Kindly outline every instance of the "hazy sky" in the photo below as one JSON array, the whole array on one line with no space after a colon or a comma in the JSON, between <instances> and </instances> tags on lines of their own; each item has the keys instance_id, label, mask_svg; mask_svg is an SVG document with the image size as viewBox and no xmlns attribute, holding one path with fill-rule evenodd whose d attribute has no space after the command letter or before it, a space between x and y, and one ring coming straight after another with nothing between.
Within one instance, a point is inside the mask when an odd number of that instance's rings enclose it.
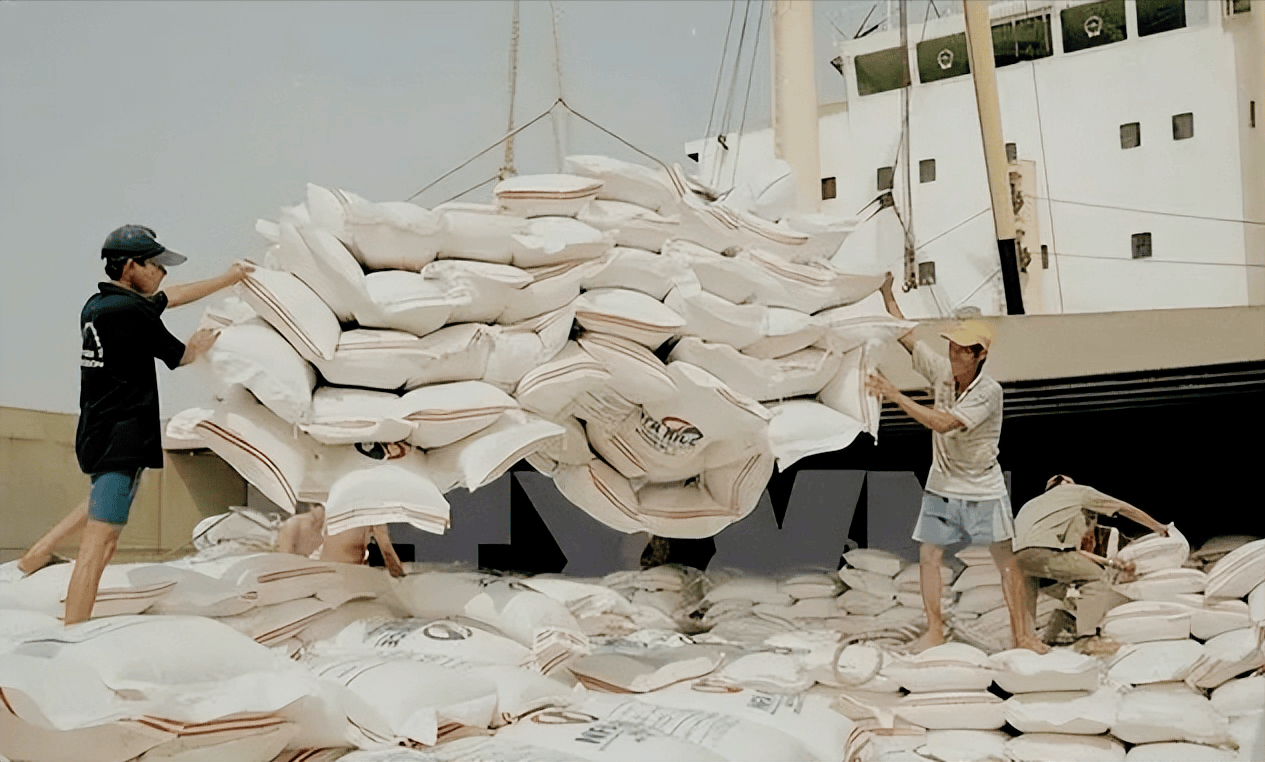
<instances>
[{"instance_id":1,"label":"hazy sky","mask_svg":"<svg viewBox=\"0 0 1265 762\"><path fill-rule=\"evenodd\" d=\"M19 2L0 0L0 245L8 265L0 290L0 405L67 412L78 409L78 312L102 276L100 242L115 226L135 222L154 227L165 244L191 258L168 277L172 284L212 276L238 257L258 258L264 241L253 231L256 218L276 219L278 207L303 201L306 182L345 188L373 200L401 200L499 139L507 129L511 2L459 2ZM746 96L753 41L759 39L746 122L749 127L769 124L769 17L756 35L762 3L711 1L523 0L516 121L519 125L548 108L558 92L552 20L557 18L563 96L574 108L662 160L686 162L682 144L706 132L728 29L732 29L719 101L726 104L742 17L750 13L731 120L736 130ZM886 2L835 0L814 3L819 96L823 102L843 98L842 81L828 64L841 28L851 35L876 5L870 25L885 15ZM519 137L516 163L521 173L557 171L558 146L548 118ZM633 160L637 155L576 118L560 122L562 153L601 153ZM210 381L202 371L160 372L165 416L202 401ZM416 200L430 207L495 174L504 154L498 149ZM166 323L182 339L192 332L204 308L197 304L169 312ZM489 199L490 184L469 198Z\"/></svg>"}]
</instances>

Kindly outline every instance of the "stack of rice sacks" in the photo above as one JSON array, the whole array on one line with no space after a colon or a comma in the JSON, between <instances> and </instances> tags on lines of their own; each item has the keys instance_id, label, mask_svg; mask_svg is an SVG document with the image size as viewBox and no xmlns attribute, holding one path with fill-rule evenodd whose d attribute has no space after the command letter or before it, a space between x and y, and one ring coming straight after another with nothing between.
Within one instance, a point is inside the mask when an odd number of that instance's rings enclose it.
<instances>
[{"instance_id":1,"label":"stack of rice sacks","mask_svg":"<svg viewBox=\"0 0 1265 762\"><path fill-rule=\"evenodd\" d=\"M495 186L495 204L451 203L429 210L404 202L373 203L349 192L308 185L307 201L256 227L270 243L262 263L238 288L242 300L207 312L204 324L221 329L209 360L225 387L213 409L185 410L168 425L168 446L210 447L281 508L292 512L301 501L325 505L328 532L399 521L441 534L452 522L444 492L483 487L523 458L548 475L571 502L616 530L674 537L711 536L753 510L772 470L806 455L846 447L862 430L877 434L878 401L863 389L876 347L913 327L859 301L875 293L882 276L850 276L829 262L854 224L817 217L795 218L810 234L727 205L675 168L663 172L599 156L573 156L564 174L512 177Z\"/></svg>"}]
</instances>

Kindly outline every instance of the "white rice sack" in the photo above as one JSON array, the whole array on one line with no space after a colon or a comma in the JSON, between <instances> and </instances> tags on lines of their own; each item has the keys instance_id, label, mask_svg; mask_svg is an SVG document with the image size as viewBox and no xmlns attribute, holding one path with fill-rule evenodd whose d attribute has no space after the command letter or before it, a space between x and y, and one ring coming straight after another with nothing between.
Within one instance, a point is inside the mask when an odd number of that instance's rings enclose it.
<instances>
[{"instance_id":1,"label":"white rice sack","mask_svg":"<svg viewBox=\"0 0 1265 762\"><path fill-rule=\"evenodd\" d=\"M1004 706L1007 723L1022 733L1061 733L1081 735L1096 735L1106 732L1114 722L1119 699L1118 693L1109 688L1102 688L1096 691L1046 692L1017 694L1006 700Z\"/></svg>"},{"instance_id":2,"label":"white rice sack","mask_svg":"<svg viewBox=\"0 0 1265 762\"><path fill-rule=\"evenodd\" d=\"M848 565L854 568L875 573L889 577L895 577L902 569L906 563L901 557L887 551L865 548L863 549L855 549L844 553L844 559Z\"/></svg>"},{"instance_id":3,"label":"white rice sack","mask_svg":"<svg viewBox=\"0 0 1265 762\"><path fill-rule=\"evenodd\" d=\"M898 591L894 578L878 572L864 570L845 566L837 571L837 576L848 588L872 594L887 599L894 599Z\"/></svg>"},{"instance_id":4,"label":"white rice sack","mask_svg":"<svg viewBox=\"0 0 1265 762\"><path fill-rule=\"evenodd\" d=\"M961 729L966 730L995 730L1001 728L1006 722L1003 700L987 691L966 691L962 692L912 693L899 700L892 709L896 717L929 730Z\"/></svg>"},{"instance_id":5,"label":"white rice sack","mask_svg":"<svg viewBox=\"0 0 1265 762\"><path fill-rule=\"evenodd\" d=\"M566 411L578 397L591 390L596 389L609 383L612 377L605 365L583 350L576 342L568 341L562 350L551 360L538 366L523 376L514 392L514 397L522 407L550 419L555 419Z\"/></svg>"},{"instance_id":6,"label":"white rice sack","mask_svg":"<svg viewBox=\"0 0 1265 762\"><path fill-rule=\"evenodd\" d=\"M1227 720L1216 711L1209 700L1200 692L1183 683L1174 682L1139 686L1123 693L1111 731L1112 735L1127 743L1138 744L1172 741L1218 744L1229 740Z\"/></svg>"},{"instance_id":7,"label":"white rice sack","mask_svg":"<svg viewBox=\"0 0 1265 762\"><path fill-rule=\"evenodd\" d=\"M663 213L671 213L678 203L679 196L672 188L665 172L658 168L651 168L600 155L574 155L564 158L564 169L567 173L600 180L602 184L596 195L597 199L625 202Z\"/></svg>"},{"instance_id":8,"label":"white rice sack","mask_svg":"<svg viewBox=\"0 0 1265 762\"><path fill-rule=\"evenodd\" d=\"M322 229L334 235L346 246L352 246L352 239L346 228L347 211L346 206L352 199L364 200L354 194L340 189L328 189L309 182L306 188L306 205L311 223L315 228Z\"/></svg>"},{"instance_id":9,"label":"white rice sack","mask_svg":"<svg viewBox=\"0 0 1265 762\"><path fill-rule=\"evenodd\" d=\"M151 749L137 758L138 762L183 762L202 759L269 759L282 752L302 731L298 725L286 721L283 717L254 717L244 720L226 718L217 722L200 723L182 728L183 734L176 738Z\"/></svg>"},{"instance_id":10,"label":"white rice sack","mask_svg":"<svg viewBox=\"0 0 1265 762\"><path fill-rule=\"evenodd\" d=\"M970 545L956 553L955 557L967 567L989 565L994 564L990 549L985 545Z\"/></svg>"},{"instance_id":11,"label":"white rice sack","mask_svg":"<svg viewBox=\"0 0 1265 762\"><path fill-rule=\"evenodd\" d=\"M580 210L577 216L577 220L598 230L610 232L617 246L629 247L656 252L662 249L665 242L676 235L680 228L680 218L676 216L663 216L647 208L625 202L606 200L594 200Z\"/></svg>"},{"instance_id":12,"label":"white rice sack","mask_svg":"<svg viewBox=\"0 0 1265 762\"><path fill-rule=\"evenodd\" d=\"M193 570L165 564L140 565L128 572L128 579L141 588L174 582L173 586L155 600L145 613L161 615L228 616L246 611L254 606L256 596L251 590L238 588L231 584ZM238 519L238 529L227 531L239 539L251 531L250 540L234 539L228 541L245 550L271 550L275 545L276 530L265 523L261 526L245 518L251 514L244 509L227 514L232 519ZM230 522L226 521L214 528L219 529ZM242 523L251 529L241 528Z\"/></svg>"},{"instance_id":13,"label":"white rice sack","mask_svg":"<svg viewBox=\"0 0 1265 762\"><path fill-rule=\"evenodd\" d=\"M1130 749L1125 757L1126 762L1171 762L1176 759L1185 762L1233 762L1240 759L1239 755L1229 749L1205 745L1180 742L1170 742L1166 743L1142 744Z\"/></svg>"},{"instance_id":14,"label":"white rice sack","mask_svg":"<svg viewBox=\"0 0 1265 762\"><path fill-rule=\"evenodd\" d=\"M1240 716L1230 720L1230 732L1233 743L1239 748L1239 760L1248 760L1265 759L1265 710L1247 715Z\"/></svg>"},{"instance_id":15,"label":"white rice sack","mask_svg":"<svg viewBox=\"0 0 1265 762\"><path fill-rule=\"evenodd\" d=\"M1055 649L1045 654L1038 654L1027 649L1011 649L994 654L990 657L995 670L994 679L998 686L1009 693L1015 694L1036 692L1093 691L1099 687L1099 664L1096 658L1064 649Z\"/></svg>"},{"instance_id":16,"label":"white rice sack","mask_svg":"<svg viewBox=\"0 0 1265 762\"><path fill-rule=\"evenodd\" d=\"M774 254L752 248L740 254L738 258L750 261L782 286L781 294L769 296L763 303L769 306L787 307L814 313L833 307L851 305L876 292L883 282L883 276L863 276L844 273L826 262L794 263Z\"/></svg>"},{"instance_id":17,"label":"white rice sack","mask_svg":"<svg viewBox=\"0 0 1265 762\"><path fill-rule=\"evenodd\" d=\"M1123 685L1136 685L1152 683L1181 681L1185 679L1204 654L1204 646L1196 641L1188 639L1147 642L1134 645L1127 645L1114 655L1108 663L1108 676L1113 682Z\"/></svg>"},{"instance_id":18,"label":"white rice sack","mask_svg":"<svg viewBox=\"0 0 1265 762\"><path fill-rule=\"evenodd\" d=\"M769 302L785 303L785 284L779 281L770 273L748 258L726 256L716 251L688 240L674 239L663 244L662 257L676 266L693 274L692 278L679 284L686 287L696 285L703 291L735 304L763 305ZM786 306L799 310L803 309L794 303ZM693 293L688 287L686 293Z\"/></svg>"},{"instance_id":19,"label":"white rice sack","mask_svg":"<svg viewBox=\"0 0 1265 762\"><path fill-rule=\"evenodd\" d=\"M882 674L912 693L921 693L955 691L980 691L985 689L993 682L994 674L993 666L987 655L981 650L963 643L945 643L927 649L920 654L892 656L883 667Z\"/></svg>"},{"instance_id":20,"label":"white rice sack","mask_svg":"<svg viewBox=\"0 0 1265 762\"><path fill-rule=\"evenodd\" d=\"M1174 602L1142 600L1119 605L1106 613L1101 625L1103 634L1126 643L1134 643L1164 640L1183 640L1190 636L1190 613L1186 607Z\"/></svg>"},{"instance_id":21,"label":"white rice sack","mask_svg":"<svg viewBox=\"0 0 1265 762\"><path fill-rule=\"evenodd\" d=\"M826 329L826 334L818 344L838 352L844 352L872 341L880 344L895 341L912 331L916 324L910 321L897 319L885 314L872 314L868 305L858 304L851 306L839 307L819 312L815 316Z\"/></svg>"},{"instance_id":22,"label":"white rice sack","mask_svg":"<svg viewBox=\"0 0 1265 762\"><path fill-rule=\"evenodd\" d=\"M957 762L1005 762L1011 759L1006 750L1006 744L1010 737L1004 733L995 731L948 730L927 731L925 744L917 748L916 752L924 758L946 762L953 760Z\"/></svg>"},{"instance_id":23,"label":"white rice sack","mask_svg":"<svg viewBox=\"0 0 1265 762\"><path fill-rule=\"evenodd\" d=\"M603 269L607 264L605 259L594 259L586 261L572 262L530 268L525 271L533 277L533 282L520 290L499 317L498 322L505 324L515 324L568 305L579 295L582 285L590 275Z\"/></svg>"},{"instance_id":24,"label":"white rice sack","mask_svg":"<svg viewBox=\"0 0 1265 762\"><path fill-rule=\"evenodd\" d=\"M1212 691L1210 699L1214 707L1222 715L1228 718L1233 718L1260 713L1265 710L1260 699L1265 695L1265 674L1256 674L1250 676L1228 681Z\"/></svg>"},{"instance_id":25,"label":"white rice sack","mask_svg":"<svg viewBox=\"0 0 1265 762\"><path fill-rule=\"evenodd\" d=\"M151 579L140 581L131 579L128 573L140 566L117 564L105 567L96 595L93 611L99 617L143 613L175 587L175 580ZM51 565L0 587L0 609L17 609L54 616L63 615L67 588L73 572L73 563Z\"/></svg>"},{"instance_id":26,"label":"white rice sack","mask_svg":"<svg viewBox=\"0 0 1265 762\"><path fill-rule=\"evenodd\" d=\"M813 347L777 359L763 360L745 355L732 346L707 342L693 337L686 337L676 344L669 356L669 360L678 360L696 365L713 374L734 390L759 401L778 400L815 394L834 376L839 362L838 356Z\"/></svg>"},{"instance_id":27,"label":"white rice sack","mask_svg":"<svg viewBox=\"0 0 1265 762\"><path fill-rule=\"evenodd\" d=\"M437 213L407 202L386 202L376 203L344 194L345 222L345 234L351 239L350 248L364 266L377 270L406 270L416 272L434 260L447 238L446 218Z\"/></svg>"},{"instance_id":28,"label":"white rice sack","mask_svg":"<svg viewBox=\"0 0 1265 762\"><path fill-rule=\"evenodd\" d=\"M719 649L709 646L686 645L675 647L648 648L642 651L592 654L580 657L568 663L567 669L578 677L583 684L596 690L615 693L644 693L658 690L673 684L707 675L717 668L725 656Z\"/></svg>"},{"instance_id":29,"label":"white rice sack","mask_svg":"<svg viewBox=\"0 0 1265 762\"><path fill-rule=\"evenodd\" d=\"M362 327L406 331L418 336L424 336L439 329L448 322L456 309L469 305L473 298L473 291L462 286L428 278L419 273L400 270L386 270L369 274L364 280L370 303L356 312L355 317Z\"/></svg>"},{"instance_id":30,"label":"white rice sack","mask_svg":"<svg viewBox=\"0 0 1265 762\"><path fill-rule=\"evenodd\" d=\"M1135 575L1142 576L1159 570L1179 568L1185 563L1189 554L1189 544L1185 537L1170 523L1168 535L1149 534L1125 546L1118 554L1118 561L1135 564Z\"/></svg>"},{"instance_id":31,"label":"white rice sack","mask_svg":"<svg viewBox=\"0 0 1265 762\"><path fill-rule=\"evenodd\" d=\"M202 560L197 557L189 557L168 564L189 569L214 578L235 587L261 607L314 596L336 585L339 580L338 572L331 563L315 561L296 555L270 552Z\"/></svg>"},{"instance_id":32,"label":"white rice sack","mask_svg":"<svg viewBox=\"0 0 1265 762\"><path fill-rule=\"evenodd\" d=\"M413 382L413 378L429 373L435 356L424 349L423 340L415 335L400 331L353 329L343 333L335 350L334 359L316 363L322 375L329 383L385 390L392 390L421 385ZM481 370L475 377L483 375Z\"/></svg>"},{"instance_id":33,"label":"white rice sack","mask_svg":"<svg viewBox=\"0 0 1265 762\"><path fill-rule=\"evenodd\" d=\"M466 295L470 298L463 304L454 306L447 322L454 323L490 323L496 321L509 303L517 299L519 290L529 285L533 280L531 275L522 269L504 264L450 259L432 262L420 271L424 279L433 281L438 291Z\"/></svg>"},{"instance_id":34,"label":"white rice sack","mask_svg":"<svg viewBox=\"0 0 1265 762\"><path fill-rule=\"evenodd\" d=\"M874 616L882 613L898 605L894 597L879 595L855 589L848 589L837 600L837 606L850 614L866 616Z\"/></svg>"},{"instance_id":35,"label":"white rice sack","mask_svg":"<svg viewBox=\"0 0 1265 762\"><path fill-rule=\"evenodd\" d=\"M463 608L463 615L490 626L521 644L531 647L533 656L530 666L547 675L564 663L591 650L587 638L581 634L577 620L564 605L532 590L519 588L506 579L483 586L483 590L466 602Z\"/></svg>"},{"instance_id":36,"label":"white rice sack","mask_svg":"<svg viewBox=\"0 0 1265 762\"><path fill-rule=\"evenodd\" d=\"M765 577L738 576L716 585L704 596L704 600L713 604L730 600L740 600L756 603L765 603L777 605L790 605L793 601L792 597L780 588L777 580Z\"/></svg>"},{"instance_id":37,"label":"white rice sack","mask_svg":"<svg viewBox=\"0 0 1265 762\"><path fill-rule=\"evenodd\" d=\"M602 185L601 181L575 175L561 174L536 174L510 177L500 181L493 190L499 208L510 214L526 217L536 217L548 215L573 216L591 200L595 198Z\"/></svg>"},{"instance_id":38,"label":"white rice sack","mask_svg":"<svg viewBox=\"0 0 1265 762\"><path fill-rule=\"evenodd\" d=\"M310 415L316 376L312 366L304 360L283 336L261 319L254 319L223 328L207 355L214 373L226 385L239 384L250 390L256 398L286 422L294 424L305 422Z\"/></svg>"},{"instance_id":39,"label":"white rice sack","mask_svg":"<svg viewBox=\"0 0 1265 762\"><path fill-rule=\"evenodd\" d=\"M954 610L959 613L967 613L982 614L1006 605L1002 585L987 585L970 589L961 594L954 605Z\"/></svg>"},{"instance_id":40,"label":"white rice sack","mask_svg":"<svg viewBox=\"0 0 1265 762\"><path fill-rule=\"evenodd\" d=\"M657 706L622 697L585 693L566 710L546 710L498 732L498 738L542 746L571 754L617 762L652 759L667 762L693 762L697 760L803 760L812 758L802 744L781 731L714 711ZM601 756L593 755L594 748L601 749Z\"/></svg>"},{"instance_id":41,"label":"white rice sack","mask_svg":"<svg viewBox=\"0 0 1265 762\"><path fill-rule=\"evenodd\" d=\"M321 387L314 392L308 421L298 427L318 442L327 445L351 445L361 442L398 442L408 438L413 431L413 425L404 419L397 407L401 399L394 393L353 388Z\"/></svg>"},{"instance_id":42,"label":"white rice sack","mask_svg":"<svg viewBox=\"0 0 1265 762\"><path fill-rule=\"evenodd\" d=\"M245 507L231 506L228 512L208 516L197 523L191 533L194 549L201 551L221 543L239 543L244 546L253 546L263 550L274 547L281 516L257 511Z\"/></svg>"},{"instance_id":43,"label":"white rice sack","mask_svg":"<svg viewBox=\"0 0 1265 762\"><path fill-rule=\"evenodd\" d=\"M479 381L463 381L422 387L392 400L391 415L409 424L410 430L405 436L413 446L429 449L450 444L480 431L494 424L503 413L518 406L514 399L492 385ZM362 439L356 441L391 441L380 439Z\"/></svg>"},{"instance_id":44,"label":"white rice sack","mask_svg":"<svg viewBox=\"0 0 1265 762\"><path fill-rule=\"evenodd\" d=\"M995 564L967 566L956 579L951 587L954 592L962 593L971 589L983 586L1001 586L1001 574Z\"/></svg>"},{"instance_id":45,"label":"white rice sack","mask_svg":"<svg viewBox=\"0 0 1265 762\"><path fill-rule=\"evenodd\" d=\"M347 322L369 302L369 296L365 288L364 275L360 265L333 232L315 227L298 227L283 221L279 226L278 246L275 255L275 262L282 269L295 275L313 290L330 308L340 321Z\"/></svg>"},{"instance_id":46,"label":"white rice sack","mask_svg":"<svg viewBox=\"0 0 1265 762\"><path fill-rule=\"evenodd\" d=\"M790 595L797 600L828 598L833 598L842 592L844 588L835 574L827 572L815 572L795 575L778 582L778 589Z\"/></svg>"},{"instance_id":47,"label":"white rice sack","mask_svg":"<svg viewBox=\"0 0 1265 762\"><path fill-rule=\"evenodd\" d=\"M611 390L633 403L644 404L673 398L678 392L676 383L663 362L645 346L629 339L602 333L585 333L578 338L579 346L592 357L601 363L610 376L609 385Z\"/></svg>"},{"instance_id":48,"label":"white rice sack","mask_svg":"<svg viewBox=\"0 0 1265 762\"><path fill-rule=\"evenodd\" d=\"M587 290L614 288L630 289L646 294L657 300L662 300L672 288L681 283L697 283L697 278L687 265L675 259L644 249L618 246L611 250L606 266L586 276L582 286Z\"/></svg>"},{"instance_id":49,"label":"white rice sack","mask_svg":"<svg viewBox=\"0 0 1265 762\"><path fill-rule=\"evenodd\" d=\"M520 268L532 268L599 259L608 253L615 244L614 236L577 220L564 216L545 216L530 220L525 234L514 234L513 239L518 245L514 251L513 263Z\"/></svg>"},{"instance_id":50,"label":"white rice sack","mask_svg":"<svg viewBox=\"0 0 1265 762\"><path fill-rule=\"evenodd\" d=\"M546 447L554 440L561 438L566 431L560 426L520 410L509 410L502 414L498 422L459 441L428 451L428 468L445 491L456 485L472 491L493 481L526 456Z\"/></svg>"},{"instance_id":51,"label":"white rice sack","mask_svg":"<svg viewBox=\"0 0 1265 762\"><path fill-rule=\"evenodd\" d=\"M921 587L921 566L917 563L905 564L903 569L893 578L898 589L902 592L920 593ZM950 597L951 586L957 571L947 564L942 563L940 567L940 577L943 595Z\"/></svg>"},{"instance_id":52,"label":"white rice sack","mask_svg":"<svg viewBox=\"0 0 1265 762\"><path fill-rule=\"evenodd\" d=\"M561 466L553 477L556 487L568 500L605 525L625 533L642 531L638 499L628 480L600 459L595 458L583 466Z\"/></svg>"},{"instance_id":53,"label":"white rice sack","mask_svg":"<svg viewBox=\"0 0 1265 762\"><path fill-rule=\"evenodd\" d=\"M719 684L740 686L747 689L784 693L800 693L811 687L815 681L807 672L801 659L790 655L766 652L758 652L740 656L725 664L713 679Z\"/></svg>"},{"instance_id":54,"label":"white rice sack","mask_svg":"<svg viewBox=\"0 0 1265 762\"><path fill-rule=\"evenodd\" d=\"M492 338L492 347L489 352L483 380L511 392L526 374L554 358L566 345L572 330L575 312L574 305L566 305L560 309L540 315L515 325L491 326L488 330Z\"/></svg>"},{"instance_id":55,"label":"white rice sack","mask_svg":"<svg viewBox=\"0 0 1265 762\"><path fill-rule=\"evenodd\" d=\"M1205 592L1207 598L1244 598L1265 579L1265 538L1242 545L1223 557L1209 570Z\"/></svg>"},{"instance_id":56,"label":"white rice sack","mask_svg":"<svg viewBox=\"0 0 1265 762\"><path fill-rule=\"evenodd\" d=\"M442 493L425 471L424 461L419 458L402 458L398 460L359 466L338 476L330 486L326 502L325 532L332 535L358 527L367 527L391 523L406 523L428 532L442 534L450 526L449 506Z\"/></svg>"},{"instance_id":57,"label":"white rice sack","mask_svg":"<svg viewBox=\"0 0 1265 762\"><path fill-rule=\"evenodd\" d=\"M235 471L277 505L290 512L294 511L315 450L320 446L304 434L298 432L257 403L240 395L229 395L225 401L217 406L213 414L195 425L195 430L209 448L227 462Z\"/></svg>"},{"instance_id":58,"label":"white rice sack","mask_svg":"<svg viewBox=\"0 0 1265 762\"><path fill-rule=\"evenodd\" d=\"M1009 757L1017 762L1123 762L1126 758L1125 748L1120 742L1109 736L1075 736L1060 734L1033 733L1011 738L1006 747Z\"/></svg>"},{"instance_id":59,"label":"white rice sack","mask_svg":"<svg viewBox=\"0 0 1265 762\"><path fill-rule=\"evenodd\" d=\"M487 728L493 724L497 707L497 691L495 683L484 677L392 655L347 653L343 654L309 655L303 659L304 666L319 677L346 686L386 720L397 742L434 745L441 737L462 727Z\"/></svg>"},{"instance_id":60,"label":"white rice sack","mask_svg":"<svg viewBox=\"0 0 1265 762\"><path fill-rule=\"evenodd\" d=\"M331 360L340 337L341 327L337 317L315 292L295 276L287 272L257 267L237 285L239 294L255 312L286 338L298 353L308 361Z\"/></svg>"},{"instance_id":61,"label":"white rice sack","mask_svg":"<svg viewBox=\"0 0 1265 762\"><path fill-rule=\"evenodd\" d=\"M869 392L866 386L867 379L877 368L878 345L874 342L868 342L841 354L839 364L834 375L822 388L818 397L823 404L860 422L866 432L876 439L881 415L881 400Z\"/></svg>"},{"instance_id":62,"label":"white rice sack","mask_svg":"<svg viewBox=\"0 0 1265 762\"><path fill-rule=\"evenodd\" d=\"M1228 631L1250 626L1251 622L1248 603L1238 599L1215 599L1209 602L1204 595L1196 594L1176 595L1176 602L1186 605L1191 615L1190 631L1192 636L1201 640L1207 640Z\"/></svg>"},{"instance_id":63,"label":"white rice sack","mask_svg":"<svg viewBox=\"0 0 1265 762\"><path fill-rule=\"evenodd\" d=\"M1235 677L1265 665L1265 649L1261 648L1254 628L1243 628L1218 635L1205 643L1203 657L1185 680L1198 688L1209 689L1214 688Z\"/></svg>"},{"instance_id":64,"label":"white rice sack","mask_svg":"<svg viewBox=\"0 0 1265 762\"><path fill-rule=\"evenodd\" d=\"M485 586L498 578L493 575L477 572L454 572L426 571L409 575L391 582L396 595L412 617L428 622L441 619L455 619L465 615L465 604L483 591Z\"/></svg>"},{"instance_id":65,"label":"white rice sack","mask_svg":"<svg viewBox=\"0 0 1265 762\"><path fill-rule=\"evenodd\" d=\"M621 288L587 290L576 302L576 320L585 329L596 332L609 334L636 342L652 349L680 332L686 323L682 316L664 304L640 292Z\"/></svg>"},{"instance_id":66,"label":"white rice sack","mask_svg":"<svg viewBox=\"0 0 1265 762\"><path fill-rule=\"evenodd\" d=\"M767 319L768 308L755 304L738 304L692 286L677 286L665 299L664 303L683 319L683 328L679 328L677 332L701 338L707 341L740 349L754 343L767 335L764 329Z\"/></svg>"},{"instance_id":67,"label":"white rice sack","mask_svg":"<svg viewBox=\"0 0 1265 762\"><path fill-rule=\"evenodd\" d=\"M312 598L302 598L267 606L258 606L240 614L220 617L216 620L231 627L238 632L268 647L279 646L299 634L307 627L334 609L336 604Z\"/></svg>"},{"instance_id":68,"label":"white rice sack","mask_svg":"<svg viewBox=\"0 0 1265 762\"><path fill-rule=\"evenodd\" d=\"M1212 564L1239 547L1260 539L1250 535L1223 535L1208 539L1198 550L1193 551L1190 555L1191 560L1206 564Z\"/></svg>"},{"instance_id":69,"label":"white rice sack","mask_svg":"<svg viewBox=\"0 0 1265 762\"><path fill-rule=\"evenodd\" d=\"M436 208L443 222L443 232L439 245L438 258L482 262L503 265L510 265L517 254L527 253L523 244L515 237L528 235L530 228L529 221L523 217L496 213L496 208L483 205L447 204Z\"/></svg>"},{"instance_id":70,"label":"white rice sack","mask_svg":"<svg viewBox=\"0 0 1265 762\"><path fill-rule=\"evenodd\" d=\"M666 485L650 484L637 491L640 516L644 529L654 536L697 538L712 536L730 524L749 513L758 497L746 502L722 503L703 485ZM744 500L742 495L732 498L736 501Z\"/></svg>"},{"instance_id":71,"label":"white rice sack","mask_svg":"<svg viewBox=\"0 0 1265 762\"><path fill-rule=\"evenodd\" d=\"M1206 592L1207 575L1200 570L1187 568L1164 569L1140 576L1136 580L1126 583L1118 583L1112 588L1135 601L1174 601L1179 594L1198 593Z\"/></svg>"},{"instance_id":72,"label":"white rice sack","mask_svg":"<svg viewBox=\"0 0 1265 762\"><path fill-rule=\"evenodd\" d=\"M511 742L499 737L471 737L454 739L434 748L422 749L398 748L370 750L355 750L343 756L344 750L337 750L328 762L338 759L344 762L463 762L467 760L480 760L484 762L586 762L587 757L575 756L527 744ZM299 756L294 758L279 758L273 762L327 762L324 757Z\"/></svg>"},{"instance_id":73,"label":"white rice sack","mask_svg":"<svg viewBox=\"0 0 1265 762\"><path fill-rule=\"evenodd\" d=\"M763 337L743 348L743 353L752 357L767 359L783 357L808 348L818 341L824 334L825 328L812 316L793 309L770 307L765 313L765 319L762 327Z\"/></svg>"}]
</instances>

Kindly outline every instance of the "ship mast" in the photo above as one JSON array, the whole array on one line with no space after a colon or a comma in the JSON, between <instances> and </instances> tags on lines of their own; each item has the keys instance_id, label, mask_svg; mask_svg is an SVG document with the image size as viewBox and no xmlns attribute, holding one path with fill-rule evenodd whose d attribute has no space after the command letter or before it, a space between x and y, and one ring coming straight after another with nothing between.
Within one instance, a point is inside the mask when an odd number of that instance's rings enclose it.
<instances>
[{"instance_id":1,"label":"ship mast","mask_svg":"<svg viewBox=\"0 0 1265 762\"><path fill-rule=\"evenodd\" d=\"M1014 215L1001 124L989 14L989 2L964 2L966 36L970 68L975 88L993 216L1005 296L1007 314L1024 314L1023 301L1016 250Z\"/></svg>"},{"instance_id":2,"label":"ship mast","mask_svg":"<svg viewBox=\"0 0 1265 762\"><path fill-rule=\"evenodd\" d=\"M775 0L772 4L773 30L773 124L776 156L786 161L792 168L796 182L797 210L802 213L819 212L821 197L817 94L815 85L812 5L811 0Z\"/></svg>"}]
</instances>

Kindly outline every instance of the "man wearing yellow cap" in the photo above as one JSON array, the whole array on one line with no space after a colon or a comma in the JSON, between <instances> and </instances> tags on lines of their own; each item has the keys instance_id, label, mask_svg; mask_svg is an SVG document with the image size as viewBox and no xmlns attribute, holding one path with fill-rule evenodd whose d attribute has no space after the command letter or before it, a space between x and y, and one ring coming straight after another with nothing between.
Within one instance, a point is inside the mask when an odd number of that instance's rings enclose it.
<instances>
[{"instance_id":1,"label":"man wearing yellow cap","mask_svg":"<svg viewBox=\"0 0 1265 762\"><path fill-rule=\"evenodd\" d=\"M895 402L904 412L932 431L933 457L913 538L920 543L920 588L928 619L928 631L909 647L915 653L946 641L940 604L943 546L968 539L974 544L987 545L1000 572L1015 646L1043 653L1049 649L1037 636L1026 610L1022 575L1013 554L1014 521L1004 476L997 459L1002 420L1003 391L1001 385L982 371L994 337L992 327L980 320L968 320L941 335L949 341L949 355L947 359L908 333L899 340L912 355L914 369L931 382L935 403L929 408L910 399L879 373L869 377L868 389ZM881 289L886 308L895 317L904 319L892 292L893 276L889 273Z\"/></svg>"}]
</instances>

